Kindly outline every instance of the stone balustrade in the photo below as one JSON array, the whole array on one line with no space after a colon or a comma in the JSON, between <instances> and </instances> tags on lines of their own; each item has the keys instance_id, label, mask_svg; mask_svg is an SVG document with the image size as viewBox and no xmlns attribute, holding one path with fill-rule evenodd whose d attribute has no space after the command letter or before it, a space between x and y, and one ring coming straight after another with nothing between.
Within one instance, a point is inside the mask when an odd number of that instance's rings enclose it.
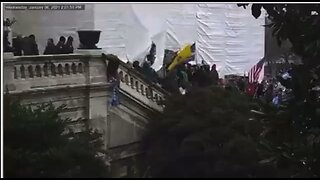
<instances>
[{"instance_id":1,"label":"stone balustrade","mask_svg":"<svg viewBox=\"0 0 320 180\"><path fill-rule=\"evenodd\" d=\"M120 177L117 170L127 167L122 162L132 163L130 166L135 166L133 159L139 158L143 153L140 148L139 143L144 132L146 123L152 118L150 112L160 112L164 109L161 101L165 98L166 92L158 86L151 83L142 75L127 64L121 62L118 71L121 78L120 85L120 105L116 107L111 107L109 103L112 96L112 84L107 82L107 66L109 61L99 53L86 51L84 54L80 53L76 54L58 55L22 56L19 57L4 54L4 91L13 97L18 98L25 104L34 105L45 102L52 102L56 107L63 104L67 107L61 115L72 120L71 127L77 132L82 131L85 124L92 128L97 130L102 133L104 147L108 152L108 163L111 163L111 169L114 173L114 177ZM80 119L86 119L85 123Z\"/></svg>"},{"instance_id":2,"label":"stone balustrade","mask_svg":"<svg viewBox=\"0 0 320 180\"><path fill-rule=\"evenodd\" d=\"M101 62L104 62L99 55L67 54L69 55L51 55L29 56L15 56L4 58L4 81L5 83L4 90L13 93L17 93L41 90L48 90L53 88L64 87L86 86L94 84L107 84L106 77L106 73L101 70L97 72L97 68L101 68ZM118 71L121 78L120 87L121 93L130 96L150 108L160 111L162 111L163 107L161 103L166 93L163 89L154 84L149 83L143 76L125 63L121 62ZM96 69L93 65L95 61L99 61L100 64L96 65ZM104 65L107 65L108 61L107 59Z\"/></svg>"},{"instance_id":3,"label":"stone balustrade","mask_svg":"<svg viewBox=\"0 0 320 180\"><path fill-rule=\"evenodd\" d=\"M5 88L11 93L17 93L35 90L50 88L59 86L82 85L86 85L86 58L82 56L76 55L46 55L42 56L17 56L10 58L4 59L4 74Z\"/></svg>"},{"instance_id":4,"label":"stone balustrade","mask_svg":"<svg viewBox=\"0 0 320 180\"><path fill-rule=\"evenodd\" d=\"M141 74L135 70L131 67L128 67L128 65L123 63L121 63L119 67L118 73L119 73L121 80L120 85L120 89L128 93L132 96L139 99L140 100L147 103L149 106L160 111L162 110L162 102L166 93L164 90L155 84L148 82L148 80Z\"/></svg>"}]
</instances>

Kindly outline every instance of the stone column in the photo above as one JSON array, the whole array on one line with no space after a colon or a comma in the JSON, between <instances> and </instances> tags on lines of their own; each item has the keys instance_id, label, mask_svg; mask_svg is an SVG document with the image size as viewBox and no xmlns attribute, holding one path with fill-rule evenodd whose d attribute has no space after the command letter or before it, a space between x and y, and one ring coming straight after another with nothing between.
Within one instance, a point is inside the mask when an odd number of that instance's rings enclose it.
<instances>
[{"instance_id":1,"label":"stone column","mask_svg":"<svg viewBox=\"0 0 320 180\"><path fill-rule=\"evenodd\" d=\"M85 54L89 55L86 64L86 68L85 70L87 75L86 80L87 78L87 108L88 106L87 113L87 117L89 120L89 126L94 129L96 129L103 134L104 146L106 150L108 146L108 114L107 109L108 101L108 97L111 93L111 88L107 85L106 68L106 64L104 60L100 58L101 54L100 50L81 50L80 54ZM100 54L100 56L97 55Z\"/></svg>"}]
</instances>

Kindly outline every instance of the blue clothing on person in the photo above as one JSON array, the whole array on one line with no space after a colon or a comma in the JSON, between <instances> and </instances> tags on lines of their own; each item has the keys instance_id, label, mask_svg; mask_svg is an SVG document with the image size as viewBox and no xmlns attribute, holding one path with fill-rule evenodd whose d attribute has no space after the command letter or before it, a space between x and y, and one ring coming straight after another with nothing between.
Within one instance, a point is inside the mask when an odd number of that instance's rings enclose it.
<instances>
[{"instance_id":1,"label":"blue clothing on person","mask_svg":"<svg viewBox=\"0 0 320 180\"><path fill-rule=\"evenodd\" d=\"M109 82L111 82L113 84L113 88L112 88L113 90L110 104L112 105L110 106L118 106L120 104L119 93L119 85L120 85L118 80L116 78L112 78Z\"/></svg>"},{"instance_id":2,"label":"blue clothing on person","mask_svg":"<svg viewBox=\"0 0 320 180\"><path fill-rule=\"evenodd\" d=\"M272 101L272 104L276 106L277 107L281 106L280 105L280 97L278 95L274 97Z\"/></svg>"},{"instance_id":3,"label":"blue clothing on person","mask_svg":"<svg viewBox=\"0 0 320 180\"><path fill-rule=\"evenodd\" d=\"M111 106L118 106L120 104L119 95L119 90L117 86L116 85L113 89L113 93L111 102Z\"/></svg>"}]
</instances>

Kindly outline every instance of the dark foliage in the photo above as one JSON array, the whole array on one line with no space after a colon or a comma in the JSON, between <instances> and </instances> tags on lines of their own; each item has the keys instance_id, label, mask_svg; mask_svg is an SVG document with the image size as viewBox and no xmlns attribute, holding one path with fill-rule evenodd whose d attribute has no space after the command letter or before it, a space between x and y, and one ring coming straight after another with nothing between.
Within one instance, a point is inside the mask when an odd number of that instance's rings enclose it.
<instances>
[{"instance_id":1,"label":"dark foliage","mask_svg":"<svg viewBox=\"0 0 320 180\"><path fill-rule=\"evenodd\" d=\"M265 129L262 137L269 150L269 162L277 167L283 177L319 177L320 164L319 160L320 156L319 141L320 143L320 112L319 91L314 90L315 87L320 85L319 76L320 78L320 42L320 38L319 34L320 26L320 4L252 4L252 13L255 18L259 18L262 7L267 12L268 16L272 23L265 26L272 29L273 35L277 40L279 45L287 39L291 42L293 52L301 57L303 64L293 66L291 72L292 79L286 82L280 81L283 85L293 90L294 99L283 105L281 109L273 109L264 105L262 109L267 115L259 118L264 124ZM241 4L237 5L246 7L249 4Z\"/></svg>"},{"instance_id":2,"label":"dark foliage","mask_svg":"<svg viewBox=\"0 0 320 180\"><path fill-rule=\"evenodd\" d=\"M198 89L193 91L185 96L177 95L167 98L165 112L153 120L149 124L148 131L144 140L144 146L148 153L148 162L150 166L151 173L151 177L237 177L273 177L274 175L272 166L258 163L261 159L259 149L259 135L263 128L261 123L257 121L249 121L250 115L250 109L256 106L247 97L234 91L217 88L210 89Z\"/></svg>"},{"instance_id":3,"label":"dark foliage","mask_svg":"<svg viewBox=\"0 0 320 180\"><path fill-rule=\"evenodd\" d=\"M24 106L18 103L9 103L7 96L5 100L6 109L5 107L4 126L4 177L28 177L41 178L82 177L108 177L108 167L101 158L96 155L100 152L103 153L101 146L100 134L89 129L79 133L74 133L69 127L70 120L61 118L59 114L64 108L63 106L56 108L51 104L44 104L34 108L28 106Z\"/></svg>"}]
</instances>

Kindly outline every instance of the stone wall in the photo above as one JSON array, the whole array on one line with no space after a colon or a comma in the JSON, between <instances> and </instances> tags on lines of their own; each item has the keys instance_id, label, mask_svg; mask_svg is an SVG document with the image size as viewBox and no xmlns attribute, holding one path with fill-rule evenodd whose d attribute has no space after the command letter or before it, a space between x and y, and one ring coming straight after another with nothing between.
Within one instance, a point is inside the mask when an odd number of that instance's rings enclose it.
<instances>
[{"instance_id":1,"label":"stone wall","mask_svg":"<svg viewBox=\"0 0 320 180\"><path fill-rule=\"evenodd\" d=\"M137 172L134 165L141 156L142 153L139 147L139 143L144 131L144 127L150 118L150 112L162 112L163 106L159 102L164 99L165 91L158 87L147 83L141 75L122 62L118 70L121 76L120 91L120 105L116 107L110 106L108 102L112 95L112 91L111 84L107 83L106 72L108 61L107 59L103 59L101 55L90 52L83 52L78 54L60 55L26 56L16 57L5 54L4 59L4 91L11 96L20 99L22 103L27 104L34 105L45 102L51 102L57 106L65 104L67 108L61 115L72 119L74 129L80 131L82 130L84 124L81 119L87 119L91 127L99 130L103 135L105 148L108 152L114 177L127 176L137 176Z\"/></svg>"}]
</instances>

